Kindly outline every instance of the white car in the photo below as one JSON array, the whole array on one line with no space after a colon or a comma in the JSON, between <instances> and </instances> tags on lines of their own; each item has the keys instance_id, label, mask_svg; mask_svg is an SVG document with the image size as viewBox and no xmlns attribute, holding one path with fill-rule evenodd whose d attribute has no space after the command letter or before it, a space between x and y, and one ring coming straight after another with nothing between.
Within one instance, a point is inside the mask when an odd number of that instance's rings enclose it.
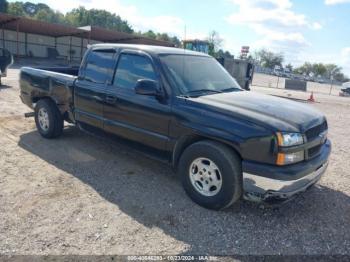
<instances>
[{"instance_id":1,"label":"white car","mask_svg":"<svg viewBox=\"0 0 350 262\"><path fill-rule=\"evenodd\" d=\"M341 91L339 95L342 96L350 96L350 82L345 82L347 83L343 83Z\"/></svg>"},{"instance_id":2,"label":"white car","mask_svg":"<svg viewBox=\"0 0 350 262\"><path fill-rule=\"evenodd\" d=\"M350 82L346 82L342 84L342 88L346 89L344 88L350 88Z\"/></svg>"}]
</instances>

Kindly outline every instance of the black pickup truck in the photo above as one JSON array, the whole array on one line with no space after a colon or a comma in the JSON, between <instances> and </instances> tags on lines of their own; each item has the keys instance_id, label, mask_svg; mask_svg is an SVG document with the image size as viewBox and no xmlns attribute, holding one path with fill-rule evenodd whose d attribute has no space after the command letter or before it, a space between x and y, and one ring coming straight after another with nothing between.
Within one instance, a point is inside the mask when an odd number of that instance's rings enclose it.
<instances>
[{"instance_id":1,"label":"black pickup truck","mask_svg":"<svg viewBox=\"0 0 350 262\"><path fill-rule=\"evenodd\" d=\"M327 137L327 122L325 116L307 105L275 97L242 90L237 83L215 59L205 54L180 49L150 46L115 44L100 44L92 46L87 50L79 70L74 68L59 68L44 70L25 67L21 69L20 80L22 102L34 109L35 120L39 133L46 138L55 138L62 134L65 120L84 129L102 130L122 138L134 145L138 144L158 152L176 169L180 176L185 190L191 199L206 208L221 209L229 206L241 198L255 201L282 202L307 189L317 182L326 170L331 149L331 144Z\"/></svg>"}]
</instances>

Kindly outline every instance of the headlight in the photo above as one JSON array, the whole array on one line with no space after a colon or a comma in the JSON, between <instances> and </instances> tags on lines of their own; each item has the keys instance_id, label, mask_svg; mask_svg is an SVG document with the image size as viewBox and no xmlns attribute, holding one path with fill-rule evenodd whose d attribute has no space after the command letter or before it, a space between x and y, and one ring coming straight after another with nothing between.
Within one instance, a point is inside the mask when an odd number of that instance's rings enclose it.
<instances>
[{"instance_id":1,"label":"headlight","mask_svg":"<svg viewBox=\"0 0 350 262\"><path fill-rule=\"evenodd\" d=\"M286 147L300 145L304 143L303 136L299 133L287 133L277 132L277 136L278 144L279 146Z\"/></svg>"},{"instance_id":2,"label":"headlight","mask_svg":"<svg viewBox=\"0 0 350 262\"><path fill-rule=\"evenodd\" d=\"M277 134L278 146L281 147L288 147L300 145L304 143L304 140L302 134L298 133L290 133L278 132ZM286 165L295 163L300 162L304 160L304 150L303 150L292 153L278 153L277 159L276 163L278 164L276 165Z\"/></svg>"}]
</instances>

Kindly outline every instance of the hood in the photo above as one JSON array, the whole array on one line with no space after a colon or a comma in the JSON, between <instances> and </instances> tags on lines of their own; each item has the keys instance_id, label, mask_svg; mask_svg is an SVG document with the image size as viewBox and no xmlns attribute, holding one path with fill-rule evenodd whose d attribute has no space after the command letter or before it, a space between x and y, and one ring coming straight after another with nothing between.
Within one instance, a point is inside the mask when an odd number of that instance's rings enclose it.
<instances>
[{"instance_id":1,"label":"hood","mask_svg":"<svg viewBox=\"0 0 350 262\"><path fill-rule=\"evenodd\" d=\"M258 122L261 126L269 127L277 131L296 132L302 132L325 121L324 115L318 111L307 105L299 102L295 102L288 99L280 98L268 95L264 95L257 92L239 91L237 92L223 93L203 96L195 98L190 98L191 102L199 103L205 106L213 107L222 113L229 114L233 116L243 118L249 121Z\"/></svg>"}]
</instances>

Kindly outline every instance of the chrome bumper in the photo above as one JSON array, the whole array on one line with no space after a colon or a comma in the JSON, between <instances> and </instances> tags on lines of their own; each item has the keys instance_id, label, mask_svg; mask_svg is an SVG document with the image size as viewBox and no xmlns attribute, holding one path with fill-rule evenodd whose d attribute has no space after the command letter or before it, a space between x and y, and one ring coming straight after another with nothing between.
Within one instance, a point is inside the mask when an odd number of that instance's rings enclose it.
<instances>
[{"instance_id":1,"label":"chrome bumper","mask_svg":"<svg viewBox=\"0 0 350 262\"><path fill-rule=\"evenodd\" d=\"M325 172L328 165L328 161L321 166L317 169L311 173L299 179L295 180L286 181L273 179L255 175L247 173L243 173L244 198L256 202L265 201L273 198L282 200L287 199L291 197L296 194L306 190L311 186L317 182Z\"/></svg>"}]
</instances>

